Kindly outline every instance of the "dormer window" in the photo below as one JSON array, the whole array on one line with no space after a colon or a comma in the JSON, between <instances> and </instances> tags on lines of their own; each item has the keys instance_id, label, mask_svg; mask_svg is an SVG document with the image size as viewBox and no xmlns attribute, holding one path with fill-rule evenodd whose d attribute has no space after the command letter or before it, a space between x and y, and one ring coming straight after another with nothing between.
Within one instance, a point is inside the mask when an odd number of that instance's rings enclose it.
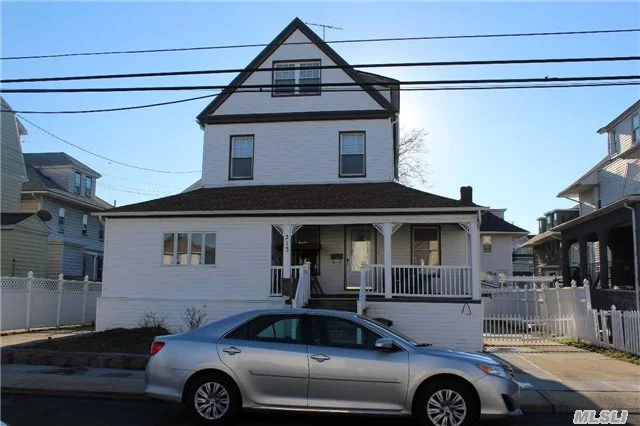
<instances>
[{"instance_id":1,"label":"dormer window","mask_svg":"<svg viewBox=\"0 0 640 426\"><path fill-rule=\"evenodd\" d=\"M306 61L292 62L289 61L285 62L273 62L273 83L272 96L318 95L321 93L321 73L319 68L315 68L321 65L321 61Z\"/></svg>"},{"instance_id":2,"label":"dormer window","mask_svg":"<svg viewBox=\"0 0 640 426\"><path fill-rule=\"evenodd\" d=\"M74 179L74 192L76 195L80 195L81 193L81 186L82 176L80 172L75 172Z\"/></svg>"},{"instance_id":3,"label":"dormer window","mask_svg":"<svg viewBox=\"0 0 640 426\"><path fill-rule=\"evenodd\" d=\"M637 113L632 116L632 143L637 143L640 139L640 114L638 113Z\"/></svg>"},{"instance_id":4,"label":"dormer window","mask_svg":"<svg viewBox=\"0 0 640 426\"><path fill-rule=\"evenodd\" d=\"M620 135L614 130L609 133L610 138L610 142L611 156L613 156L619 153L620 153L621 148L620 139Z\"/></svg>"},{"instance_id":5,"label":"dormer window","mask_svg":"<svg viewBox=\"0 0 640 426\"><path fill-rule=\"evenodd\" d=\"M92 195L93 178L89 176L86 176L85 185L85 196L87 197L91 197Z\"/></svg>"}]
</instances>

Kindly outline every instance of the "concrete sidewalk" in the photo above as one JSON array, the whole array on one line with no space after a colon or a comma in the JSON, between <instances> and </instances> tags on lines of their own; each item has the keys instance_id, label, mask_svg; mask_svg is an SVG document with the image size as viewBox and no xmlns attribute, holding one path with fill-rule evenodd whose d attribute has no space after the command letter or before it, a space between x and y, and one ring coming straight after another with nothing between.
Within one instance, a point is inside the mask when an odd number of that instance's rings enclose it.
<instances>
[{"instance_id":1,"label":"concrete sidewalk","mask_svg":"<svg viewBox=\"0 0 640 426\"><path fill-rule=\"evenodd\" d=\"M640 413L640 366L610 358L599 354L563 345L550 345L546 346L488 348L489 352L505 361L514 367L517 379L522 385L523 411L549 411L560 413L571 413L578 409L625 409L632 413Z\"/></svg>"},{"instance_id":2,"label":"concrete sidewalk","mask_svg":"<svg viewBox=\"0 0 640 426\"><path fill-rule=\"evenodd\" d=\"M71 327L51 328L35 330L27 332L7 332L0 335L0 347L4 347L32 343L45 340L67 337L92 332L95 330L90 326L75 326Z\"/></svg>"}]
</instances>

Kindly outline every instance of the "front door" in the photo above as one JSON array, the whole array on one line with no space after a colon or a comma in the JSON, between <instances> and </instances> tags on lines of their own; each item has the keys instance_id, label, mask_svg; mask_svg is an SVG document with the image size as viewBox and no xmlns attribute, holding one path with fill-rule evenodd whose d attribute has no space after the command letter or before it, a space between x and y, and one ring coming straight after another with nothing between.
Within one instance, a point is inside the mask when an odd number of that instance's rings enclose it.
<instances>
[{"instance_id":1,"label":"front door","mask_svg":"<svg viewBox=\"0 0 640 426\"><path fill-rule=\"evenodd\" d=\"M357 290L360 286L360 272L362 265L375 263L375 246L373 242L373 230L370 228L348 228L347 239L348 260L345 264L346 270L346 290Z\"/></svg>"},{"instance_id":2,"label":"front door","mask_svg":"<svg viewBox=\"0 0 640 426\"><path fill-rule=\"evenodd\" d=\"M318 315L310 315L311 334L308 347L309 353L309 373L308 408L399 411L405 407L409 374L408 354L404 349L384 350L375 348L375 341L382 336L348 319Z\"/></svg>"},{"instance_id":3,"label":"front door","mask_svg":"<svg viewBox=\"0 0 640 426\"><path fill-rule=\"evenodd\" d=\"M302 317L298 315L266 314L253 319L218 341L218 353L223 363L232 370L241 383L250 402L261 406L306 407L308 383L308 358L307 347L302 338Z\"/></svg>"}]
</instances>

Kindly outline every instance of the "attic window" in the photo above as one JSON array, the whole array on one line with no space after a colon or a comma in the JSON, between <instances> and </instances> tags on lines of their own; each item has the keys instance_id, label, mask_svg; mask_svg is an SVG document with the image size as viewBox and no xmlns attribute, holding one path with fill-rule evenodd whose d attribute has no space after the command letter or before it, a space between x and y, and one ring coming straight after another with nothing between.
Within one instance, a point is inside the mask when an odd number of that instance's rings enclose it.
<instances>
[{"instance_id":1,"label":"attic window","mask_svg":"<svg viewBox=\"0 0 640 426\"><path fill-rule=\"evenodd\" d=\"M314 95L319 95L321 92L320 83L321 85L321 70L317 68L321 65L321 61L305 61L303 62L274 62L273 67L273 83L272 96L279 96Z\"/></svg>"}]
</instances>

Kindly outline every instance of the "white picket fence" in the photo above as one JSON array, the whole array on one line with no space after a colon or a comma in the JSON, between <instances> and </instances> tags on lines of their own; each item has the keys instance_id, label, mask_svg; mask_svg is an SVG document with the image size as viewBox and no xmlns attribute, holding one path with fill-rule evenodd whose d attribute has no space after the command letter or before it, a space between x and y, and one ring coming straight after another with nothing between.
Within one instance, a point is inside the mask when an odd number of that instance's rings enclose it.
<instances>
[{"instance_id":1,"label":"white picket fence","mask_svg":"<svg viewBox=\"0 0 640 426\"><path fill-rule=\"evenodd\" d=\"M526 317L518 315L504 315L496 314L496 315L484 317L483 334L485 344L492 346L511 345L515 344L534 345L541 345L548 344L549 340L553 340L563 338L576 338L576 328L573 316L565 315L554 317Z\"/></svg>"},{"instance_id":2,"label":"white picket fence","mask_svg":"<svg viewBox=\"0 0 640 426\"><path fill-rule=\"evenodd\" d=\"M27 277L0 277L0 330L30 329L40 327L51 327L64 325L89 324L95 321L97 298L101 296L102 283L89 281L87 276L84 281L65 280L62 274L56 279L36 278L31 271Z\"/></svg>"},{"instance_id":3,"label":"white picket fence","mask_svg":"<svg viewBox=\"0 0 640 426\"><path fill-rule=\"evenodd\" d=\"M611 310L599 310L590 309L584 319L585 323L585 334L579 338L593 344L605 348L610 348L636 355L640 355L640 312L636 311L618 311L613 305Z\"/></svg>"}]
</instances>

